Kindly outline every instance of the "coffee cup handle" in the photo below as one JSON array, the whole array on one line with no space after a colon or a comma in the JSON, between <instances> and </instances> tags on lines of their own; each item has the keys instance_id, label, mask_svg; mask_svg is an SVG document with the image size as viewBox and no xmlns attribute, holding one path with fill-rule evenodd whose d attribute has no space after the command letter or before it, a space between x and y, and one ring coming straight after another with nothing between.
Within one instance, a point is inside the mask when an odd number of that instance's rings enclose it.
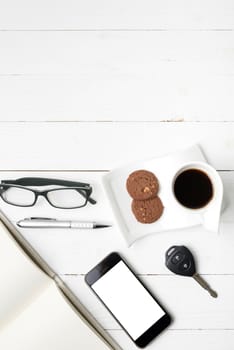
<instances>
[{"instance_id":1,"label":"coffee cup handle","mask_svg":"<svg viewBox=\"0 0 234 350\"><path fill-rule=\"evenodd\" d=\"M209 231L217 233L219 232L220 220L220 210L211 210L203 213L202 218L203 222L202 223L204 228L208 230Z\"/></svg>"},{"instance_id":2,"label":"coffee cup handle","mask_svg":"<svg viewBox=\"0 0 234 350\"><path fill-rule=\"evenodd\" d=\"M202 214L203 226L203 227L209 231L211 231L217 233L219 232L220 220L222 209L223 191L222 184L219 189L219 194L212 206Z\"/></svg>"}]
</instances>

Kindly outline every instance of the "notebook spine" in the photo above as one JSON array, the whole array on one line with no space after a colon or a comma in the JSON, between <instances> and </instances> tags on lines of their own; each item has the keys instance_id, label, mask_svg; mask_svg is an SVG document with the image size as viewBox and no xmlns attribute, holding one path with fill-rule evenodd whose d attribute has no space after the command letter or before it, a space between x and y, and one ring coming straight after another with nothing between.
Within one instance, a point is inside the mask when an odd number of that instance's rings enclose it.
<instances>
[{"instance_id":1,"label":"notebook spine","mask_svg":"<svg viewBox=\"0 0 234 350\"><path fill-rule=\"evenodd\" d=\"M55 275L54 280L57 286L67 301L73 309L78 315L86 324L90 328L94 331L96 335L100 337L110 349L115 350L122 350L118 344L114 341L112 337L108 335L108 334L98 323L95 319L89 312L86 308L79 300L76 296L61 278L57 275Z\"/></svg>"}]
</instances>

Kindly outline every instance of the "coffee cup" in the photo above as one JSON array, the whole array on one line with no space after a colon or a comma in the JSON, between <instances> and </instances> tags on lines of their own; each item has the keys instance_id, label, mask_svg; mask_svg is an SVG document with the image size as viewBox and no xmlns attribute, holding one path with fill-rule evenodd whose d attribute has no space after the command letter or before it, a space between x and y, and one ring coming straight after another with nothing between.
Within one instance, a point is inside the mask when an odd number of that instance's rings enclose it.
<instances>
[{"instance_id":1,"label":"coffee cup","mask_svg":"<svg viewBox=\"0 0 234 350\"><path fill-rule=\"evenodd\" d=\"M210 165L204 162L191 162L183 165L177 170L173 178L172 185L172 189L173 195L178 205L184 208L184 210L196 213L200 213L202 217L202 222L204 227L209 230L217 232L219 227L219 220L222 207L223 191L223 185L220 177L217 171Z\"/></svg>"}]
</instances>

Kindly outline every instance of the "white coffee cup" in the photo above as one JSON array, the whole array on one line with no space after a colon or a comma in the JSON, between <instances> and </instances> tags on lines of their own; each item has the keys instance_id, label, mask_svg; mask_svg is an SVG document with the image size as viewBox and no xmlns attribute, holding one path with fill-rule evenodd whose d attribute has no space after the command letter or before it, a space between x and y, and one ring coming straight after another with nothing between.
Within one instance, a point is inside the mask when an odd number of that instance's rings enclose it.
<instances>
[{"instance_id":1,"label":"white coffee cup","mask_svg":"<svg viewBox=\"0 0 234 350\"><path fill-rule=\"evenodd\" d=\"M184 208L184 210L192 212L201 214L203 226L208 230L218 232L219 226L220 216L222 208L223 192L223 186L222 181L217 171L213 167L208 164L204 162L191 162L182 165L176 172L173 178L172 183L172 190L174 197L179 205ZM213 191L212 196L208 202L202 206L196 209L191 208L183 205L176 197L174 191L174 185L176 180L179 175L189 169L198 170L206 174L210 181L212 185Z\"/></svg>"}]
</instances>

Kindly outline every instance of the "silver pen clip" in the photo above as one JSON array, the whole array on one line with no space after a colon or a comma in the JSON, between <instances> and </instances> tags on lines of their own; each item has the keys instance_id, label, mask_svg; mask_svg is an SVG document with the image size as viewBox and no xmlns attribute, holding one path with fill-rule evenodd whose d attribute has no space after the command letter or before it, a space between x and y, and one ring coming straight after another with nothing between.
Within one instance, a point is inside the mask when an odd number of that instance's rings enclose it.
<instances>
[{"instance_id":1,"label":"silver pen clip","mask_svg":"<svg viewBox=\"0 0 234 350\"><path fill-rule=\"evenodd\" d=\"M31 217L23 219L23 220L29 221L34 220L39 220L39 221L43 220L44 222L44 220L48 221L46 220L51 221L56 221L58 220L54 218L42 217Z\"/></svg>"}]
</instances>

